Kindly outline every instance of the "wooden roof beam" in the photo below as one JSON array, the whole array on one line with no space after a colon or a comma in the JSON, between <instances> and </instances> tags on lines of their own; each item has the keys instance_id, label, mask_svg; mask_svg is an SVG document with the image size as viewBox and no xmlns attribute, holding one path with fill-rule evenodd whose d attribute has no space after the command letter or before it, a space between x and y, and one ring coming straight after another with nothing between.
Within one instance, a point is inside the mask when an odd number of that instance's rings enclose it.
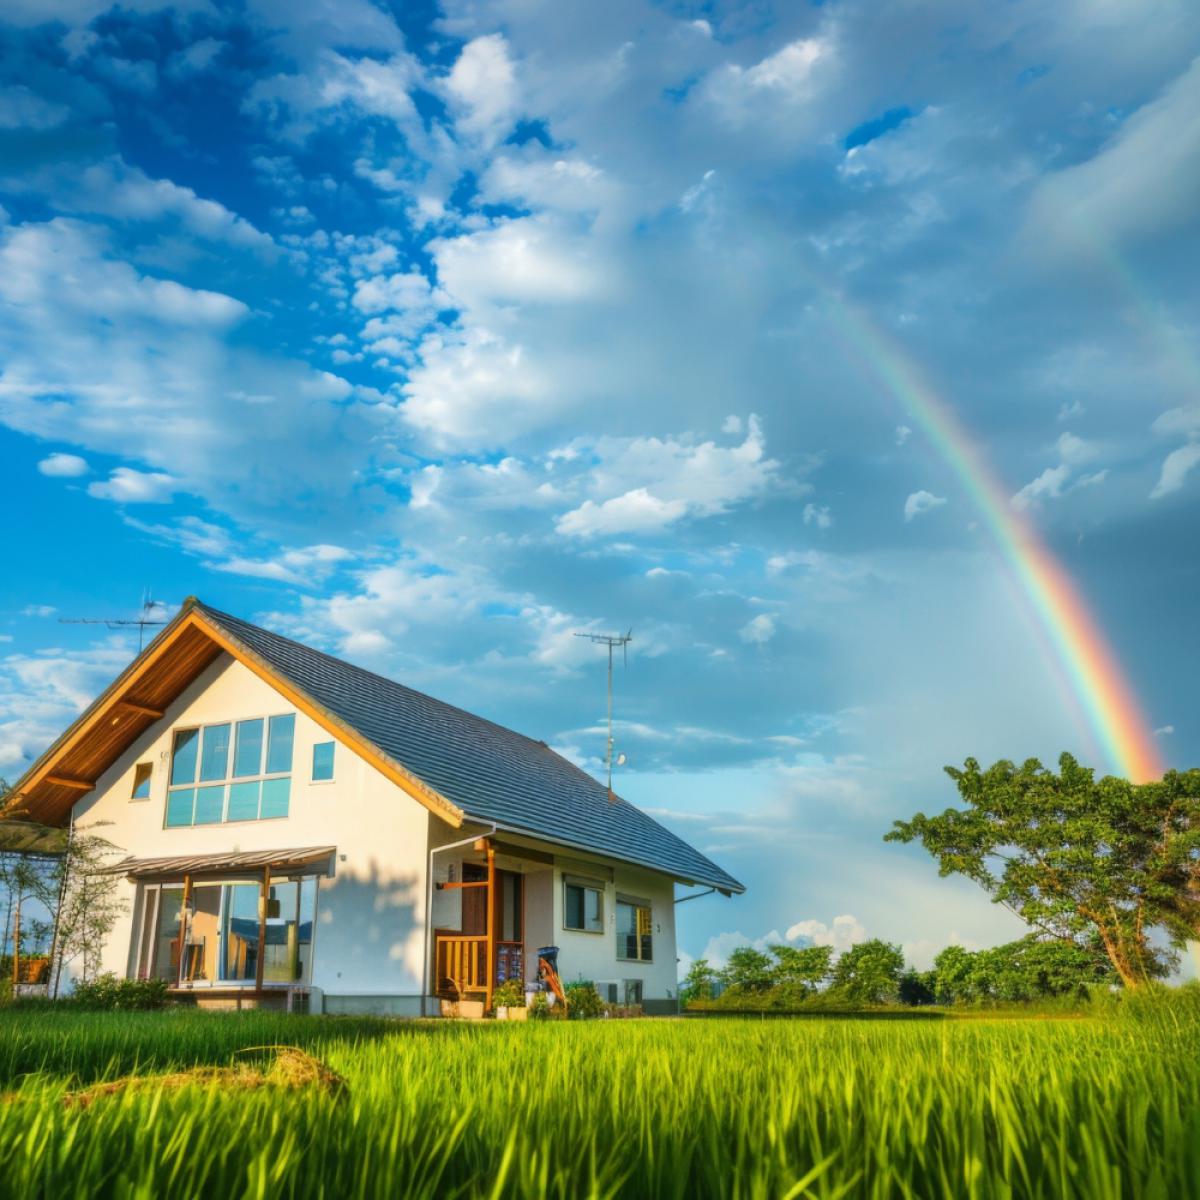
<instances>
[{"instance_id":1,"label":"wooden roof beam","mask_svg":"<svg viewBox=\"0 0 1200 1200\"><path fill-rule=\"evenodd\" d=\"M51 785L77 790L84 792L92 790L95 786L95 781L90 781L68 776L48 773L45 777L45 782Z\"/></svg>"},{"instance_id":2,"label":"wooden roof beam","mask_svg":"<svg viewBox=\"0 0 1200 1200\"><path fill-rule=\"evenodd\" d=\"M159 709L128 698L122 698L116 702L119 706L156 720L161 718L165 715L164 710Z\"/></svg>"}]
</instances>

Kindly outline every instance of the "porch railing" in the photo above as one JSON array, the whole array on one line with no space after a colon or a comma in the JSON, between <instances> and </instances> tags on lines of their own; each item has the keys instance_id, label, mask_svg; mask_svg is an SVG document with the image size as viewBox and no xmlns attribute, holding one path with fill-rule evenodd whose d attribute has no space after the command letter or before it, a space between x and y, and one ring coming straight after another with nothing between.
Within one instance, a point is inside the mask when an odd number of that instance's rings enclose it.
<instances>
[{"instance_id":1,"label":"porch railing","mask_svg":"<svg viewBox=\"0 0 1200 1200\"><path fill-rule=\"evenodd\" d=\"M437 993L458 999L469 993L487 993L487 936L438 931L435 935L435 963ZM524 955L522 942L495 941L495 965L493 985L524 977Z\"/></svg>"}]
</instances>

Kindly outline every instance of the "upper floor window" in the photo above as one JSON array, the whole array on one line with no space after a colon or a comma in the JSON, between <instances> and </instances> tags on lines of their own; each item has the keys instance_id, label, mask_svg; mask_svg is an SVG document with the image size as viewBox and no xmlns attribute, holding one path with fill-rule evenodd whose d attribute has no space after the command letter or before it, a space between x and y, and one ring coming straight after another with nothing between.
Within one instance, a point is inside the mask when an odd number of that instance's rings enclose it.
<instances>
[{"instance_id":1,"label":"upper floor window","mask_svg":"<svg viewBox=\"0 0 1200 1200\"><path fill-rule=\"evenodd\" d=\"M623 960L652 961L652 913L649 903L618 899L616 906L617 944L617 958Z\"/></svg>"},{"instance_id":2,"label":"upper floor window","mask_svg":"<svg viewBox=\"0 0 1200 1200\"><path fill-rule=\"evenodd\" d=\"M138 800L150 798L150 794L153 770L153 764L149 762L141 762L136 764L131 794L131 799Z\"/></svg>"},{"instance_id":3,"label":"upper floor window","mask_svg":"<svg viewBox=\"0 0 1200 1200\"><path fill-rule=\"evenodd\" d=\"M176 731L174 738L165 825L185 826L288 816L295 721L294 713Z\"/></svg>"},{"instance_id":4,"label":"upper floor window","mask_svg":"<svg viewBox=\"0 0 1200 1200\"><path fill-rule=\"evenodd\" d=\"M311 782L321 782L332 781L334 777L335 743L331 741L313 744Z\"/></svg>"}]
</instances>

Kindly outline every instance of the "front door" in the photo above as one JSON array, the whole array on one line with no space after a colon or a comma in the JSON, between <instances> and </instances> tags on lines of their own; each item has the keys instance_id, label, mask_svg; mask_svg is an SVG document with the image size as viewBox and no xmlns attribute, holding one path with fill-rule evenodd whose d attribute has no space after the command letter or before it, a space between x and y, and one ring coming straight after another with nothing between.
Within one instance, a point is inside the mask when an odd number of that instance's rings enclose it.
<instances>
[{"instance_id":1,"label":"front door","mask_svg":"<svg viewBox=\"0 0 1200 1200\"><path fill-rule=\"evenodd\" d=\"M461 930L464 935L473 936L482 936L487 934L487 887L472 887L462 889L462 909ZM487 867L472 863L464 863L462 869L462 883L487 883Z\"/></svg>"}]
</instances>

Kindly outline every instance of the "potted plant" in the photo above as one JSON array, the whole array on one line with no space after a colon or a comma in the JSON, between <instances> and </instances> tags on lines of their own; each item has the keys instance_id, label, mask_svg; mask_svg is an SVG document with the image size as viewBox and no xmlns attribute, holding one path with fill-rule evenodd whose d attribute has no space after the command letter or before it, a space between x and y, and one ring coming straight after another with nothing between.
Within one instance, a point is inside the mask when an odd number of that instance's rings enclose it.
<instances>
[{"instance_id":1,"label":"potted plant","mask_svg":"<svg viewBox=\"0 0 1200 1200\"><path fill-rule=\"evenodd\" d=\"M496 1018L503 1020L525 1020L527 1016L524 988L520 980L511 979L500 985L493 993L493 1002Z\"/></svg>"}]
</instances>

